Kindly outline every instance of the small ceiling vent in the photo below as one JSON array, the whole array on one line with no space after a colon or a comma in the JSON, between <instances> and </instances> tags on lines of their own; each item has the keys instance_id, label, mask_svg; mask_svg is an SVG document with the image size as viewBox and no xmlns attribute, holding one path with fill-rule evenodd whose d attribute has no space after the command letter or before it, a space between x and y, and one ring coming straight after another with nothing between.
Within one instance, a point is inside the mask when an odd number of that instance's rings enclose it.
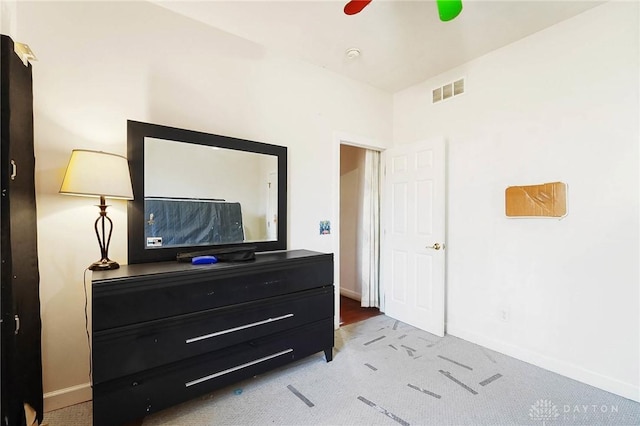
<instances>
[{"instance_id":1,"label":"small ceiling vent","mask_svg":"<svg viewBox=\"0 0 640 426\"><path fill-rule=\"evenodd\" d=\"M441 101L465 93L465 85L464 78L459 79L454 82L446 84L440 87L436 88L432 90L432 103L436 103Z\"/></svg>"}]
</instances>

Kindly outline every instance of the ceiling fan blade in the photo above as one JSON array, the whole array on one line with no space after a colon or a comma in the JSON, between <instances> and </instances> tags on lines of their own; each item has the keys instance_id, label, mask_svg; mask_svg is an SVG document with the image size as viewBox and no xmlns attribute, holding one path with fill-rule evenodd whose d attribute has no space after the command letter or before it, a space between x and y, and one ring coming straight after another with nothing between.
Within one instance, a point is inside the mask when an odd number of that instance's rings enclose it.
<instances>
[{"instance_id":1,"label":"ceiling fan blade","mask_svg":"<svg viewBox=\"0 0 640 426\"><path fill-rule=\"evenodd\" d=\"M372 0L352 0L344 6L344 13L348 15L353 15L358 13L362 11Z\"/></svg>"},{"instance_id":2,"label":"ceiling fan blade","mask_svg":"<svg viewBox=\"0 0 640 426\"><path fill-rule=\"evenodd\" d=\"M455 18L459 15L462 10L462 0L436 0L439 14L440 20L445 22L451 20Z\"/></svg>"}]
</instances>

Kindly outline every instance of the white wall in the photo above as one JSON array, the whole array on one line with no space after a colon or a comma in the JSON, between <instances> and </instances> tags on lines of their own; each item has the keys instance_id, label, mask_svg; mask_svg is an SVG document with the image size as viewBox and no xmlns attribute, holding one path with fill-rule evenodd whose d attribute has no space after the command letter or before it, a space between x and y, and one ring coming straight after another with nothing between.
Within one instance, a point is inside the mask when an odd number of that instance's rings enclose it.
<instances>
[{"instance_id":1,"label":"white wall","mask_svg":"<svg viewBox=\"0 0 640 426\"><path fill-rule=\"evenodd\" d=\"M398 144L444 136L449 142L447 332L627 397L640 401L639 250L639 41L638 2L610 2L394 95L394 142ZM507 186L551 182L567 182L569 215L564 219L506 219L504 212L504 191ZM466 77L467 93L432 106L431 89L460 78ZM507 321L499 319L505 310Z\"/></svg>"},{"instance_id":2,"label":"white wall","mask_svg":"<svg viewBox=\"0 0 640 426\"><path fill-rule=\"evenodd\" d=\"M334 134L343 132L362 135L375 140L391 141L391 95L344 78L320 68L273 53L257 45L206 26L146 2L19 2L17 6L18 39L29 44L39 59L33 70L36 172L43 337L43 366L46 410L90 398L88 355L84 317L83 270L100 256L92 226L97 214L94 200L57 194L71 150L80 147L126 154L126 119L131 119L288 146L289 163L288 195L289 247L332 252L336 235L319 236L318 220L334 219L338 187L334 184L338 158L334 150ZM113 259L126 263L126 203L113 200L109 213L115 225L110 254Z\"/></svg>"},{"instance_id":3,"label":"white wall","mask_svg":"<svg viewBox=\"0 0 640 426\"><path fill-rule=\"evenodd\" d=\"M17 15L16 10L16 0L4 0L0 2L0 34L11 36L14 42L21 40L15 40L14 37L17 31L16 24L17 26L16 19Z\"/></svg>"}]
</instances>

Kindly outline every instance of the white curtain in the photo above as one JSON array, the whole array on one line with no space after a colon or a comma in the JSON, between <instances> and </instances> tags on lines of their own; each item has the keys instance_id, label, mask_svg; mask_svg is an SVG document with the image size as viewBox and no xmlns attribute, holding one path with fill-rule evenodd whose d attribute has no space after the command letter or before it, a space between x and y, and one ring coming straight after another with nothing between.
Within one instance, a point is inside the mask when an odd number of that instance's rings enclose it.
<instances>
[{"instance_id":1,"label":"white curtain","mask_svg":"<svg viewBox=\"0 0 640 426\"><path fill-rule=\"evenodd\" d=\"M360 272L359 277L362 291L361 302L361 307L379 307L379 266L380 238L379 215L380 209L379 202L380 180L380 152L366 149L365 156L363 191L363 203L361 211L361 219L360 240L357 246L359 252L357 256L360 261Z\"/></svg>"}]
</instances>

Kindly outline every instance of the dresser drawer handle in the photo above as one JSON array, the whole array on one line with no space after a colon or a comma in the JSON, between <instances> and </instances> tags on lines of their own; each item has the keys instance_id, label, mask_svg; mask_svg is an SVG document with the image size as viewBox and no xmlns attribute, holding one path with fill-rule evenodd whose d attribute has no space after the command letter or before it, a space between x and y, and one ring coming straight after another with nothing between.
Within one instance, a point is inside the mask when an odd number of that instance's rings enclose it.
<instances>
[{"instance_id":1,"label":"dresser drawer handle","mask_svg":"<svg viewBox=\"0 0 640 426\"><path fill-rule=\"evenodd\" d=\"M270 318L260 321L236 327L205 335L200 336L191 338L185 341L187 344L226 334L249 328L250 328L277 321L293 317L295 315L291 313L285 315L274 318Z\"/></svg>"},{"instance_id":2,"label":"dresser drawer handle","mask_svg":"<svg viewBox=\"0 0 640 426\"><path fill-rule=\"evenodd\" d=\"M13 159L10 161L12 169L11 174L10 176L11 180L15 180L15 179L17 175L17 165L16 163Z\"/></svg>"},{"instance_id":3,"label":"dresser drawer handle","mask_svg":"<svg viewBox=\"0 0 640 426\"><path fill-rule=\"evenodd\" d=\"M188 387L222 376L242 369L277 357L293 352L293 348L289 348L289 349L243 364L197 379L186 383L185 382L185 386Z\"/></svg>"}]
</instances>

